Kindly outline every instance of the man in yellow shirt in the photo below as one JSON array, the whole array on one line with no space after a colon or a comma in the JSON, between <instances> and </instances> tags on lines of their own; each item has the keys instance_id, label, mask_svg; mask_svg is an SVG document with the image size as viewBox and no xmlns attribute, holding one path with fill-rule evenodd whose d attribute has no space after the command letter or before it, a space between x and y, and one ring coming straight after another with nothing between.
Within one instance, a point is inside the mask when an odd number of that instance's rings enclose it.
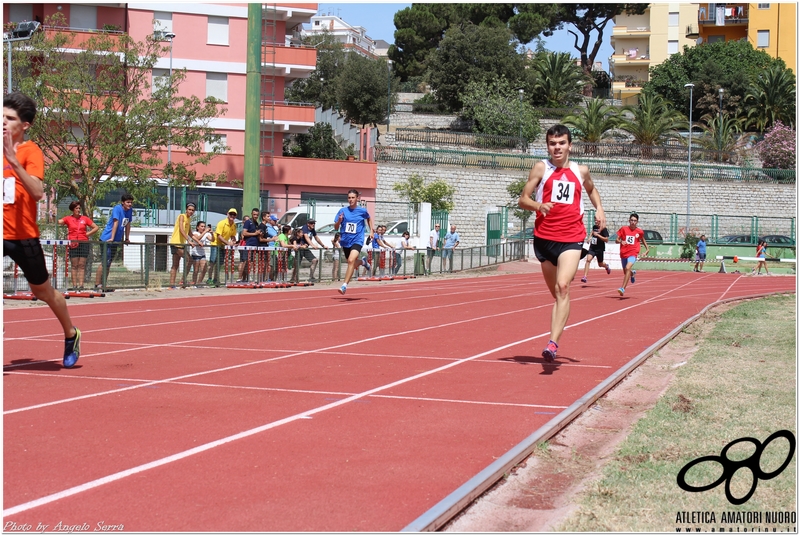
<instances>
[{"instance_id":1,"label":"man in yellow shirt","mask_svg":"<svg viewBox=\"0 0 799 535\"><path fill-rule=\"evenodd\" d=\"M208 284L217 284L219 279L216 264L220 246L231 245L236 245L235 239L237 234L237 228L235 220L237 215L237 211L234 207L227 212L227 218L220 221L216 227L215 238L211 245L211 249L209 261L210 268L209 275L214 280ZM222 261L225 261L223 256Z\"/></svg>"}]
</instances>

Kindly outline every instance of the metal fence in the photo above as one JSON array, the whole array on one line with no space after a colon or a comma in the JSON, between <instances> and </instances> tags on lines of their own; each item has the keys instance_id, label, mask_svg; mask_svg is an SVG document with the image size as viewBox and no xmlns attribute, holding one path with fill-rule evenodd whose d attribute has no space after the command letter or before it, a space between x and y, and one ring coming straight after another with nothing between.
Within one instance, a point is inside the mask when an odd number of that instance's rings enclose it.
<instances>
[{"instance_id":1,"label":"metal fence","mask_svg":"<svg viewBox=\"0 0 799 535\"><path fill-rule=\"evenodd\" d=\"M180 255L174 286L180 288L226 286L241 287L272 282L281 286L308 285L309 281L322 282L342 280L347 266L345 261L339 261L340 250L310 249L316 262L301 257L298 265L295 251L279 248L217 247L216 262L210 264L210 247L206 247L205 264L192 260L187 246ZM173 257L169 244L141 243L110 247L107 242L89 241L87 257L77 257L67 240L41 240L51 284L59 291L68 291L78 287L93 291L98 280L103 287L96 290L138 289L159 290L173 286L170 280ZM425 249L407 249L373 254L370 248L364 248L362 258L369 256L375 272L367 273L363 267L357 275L363 277L420 276L430 274L481 268L521 259L523 252L521 242L516 241L495 245L456 249L443 259L440 250L428 260ZM8 257L3 258L3 294L27 293L30 289L23 275ZM109 270L103 269L102 258L111 258ZM82 269L83 276L76 280L75 275Z\"/></svg>"},{"instance_id":2,"label":"metal fence","mask_svg":"<svg viewBox=\"0 0 799 535\"><path fill-rule=\"evenodd\" d=\"M395 141L399 143L414 143L440 145L462 146L486 149L519 149L525 146L526 142L523 138L510 136L502 136L485 134L428 129L424 130L405 128L398 128L395 133Z\"/></svg>"},{"instance_id":3,"label":"metal fence","mask_svg":"<svg viewBox=\"0 0 799 535\"><path fill-rule=\"evenodd\" d=\"M545 153L537 154L509 154L406 147L378 146L376 150L376 160L380 163L392 163L433 166L448 166L490 169L529 170L539 159L548 157ZM588 165L593 175L623 176L642 177L675 180L686 180L688 175L688 162L628 161L572 156L571 160L578 163ZM796 183L796 172L792 169L772 169L691 163L691 180L744 181Z\"/></svg>"}]
</instances>

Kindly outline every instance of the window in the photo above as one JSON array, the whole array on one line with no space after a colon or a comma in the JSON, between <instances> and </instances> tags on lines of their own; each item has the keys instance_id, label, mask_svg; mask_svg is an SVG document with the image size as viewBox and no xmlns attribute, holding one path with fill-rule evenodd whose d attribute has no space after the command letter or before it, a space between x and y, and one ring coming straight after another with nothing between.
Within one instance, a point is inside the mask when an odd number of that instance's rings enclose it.
<instances>
[{"instance_id":1,"label":"window","mask_svg":"<svg viewBox=\"0 0 799 535\"><path fill-rule=\"evenodd\" d=\"M314 21L314 26L320 26L320 22L321 21L318 20Z\"/></svg>"},{"instance_id":2,"label":"window","mask_svg":"<svg viewBox=\"0 0 799 535\"><path fill-rule=\"evenodd\" d=\"M208 16L208 39L206 43L216 45L229 45L229 19L226 17L222 17Z\"/></svg>"},{"instance_id":3,"label":"window","mask_svg":"<svg viewBox=\"0 0 799 535\"><path fill-rule=\"evenodd\" d=\"M671 41L672 40L668 41L668 54L670 55L679 52L679 43L677 40Z\"/></svg>"},{"instance_id":4,"label":"window","mask_svg":"<svg viewBox=\"0 0 799 535\"><path fill-rule=\"evenodd\" d=\"M152 92L154 93L159 89L168 85L169 72L168 69L152 68Z\"/></svg>"},{"instance_id":5,"label":"window","mask_svg":"<svg viewBox=\"0 0 799 535\"><path fill-rule=\"evenodd\" d=\"M760 9L765 10L770 9L770 3L759 3L758 5L758 9Z\"/></svg>"},{"instance_id":6,"label":"window","mask_svg":"<svg viewBox=\"0 0 799 535\"><path fill-rule=\"evenodd\" d=\"M770 30L758 30L757 35L757 48L768 48L770 40Z\"/></svg>"},{"instance_id":7,"label":"window","mask_svg":"<svg viewBox=\"0 0 799 535\"><path fill-rule=\"evenodd\" d=\"M227 103L227 73L220 73L208 72L206 75L206 97L213 97Z\"/></svg>"},{"instance_id":8,"label":"window","mask_svg":"<svg viewBox=\"0 0 799 535\"><path fill-rule=\"evenodd\" d=\"M725 36L723 35L709 35L707 41L708 43L723 42L725 41Z\"/></svg>"},{"instance_id":9,"label":"window","mask_svg":"<svg viewBox=\"0 0 799 535\"><path fill-rule=\"evenodd\" d=\"M73 137L68 140L67 144L72 145L78 144L83 141L85 136L84 132L82 128L78 126L71 126L71 133Z\"/></svg>"},{"instance_id":10,"label":"window","mask_svg":"<svg viewBox=\"0 0 799 535\"><path fill-rule=\"evenodd\" d=\"M97 6L73 4L70 7L70 27L77 29L97 29Z\"/></svg>"},{"instance_id":11,"label":"window","mask_svg":"<svg viewBox=\"0 0 799 535\"><path fill-rule=\"evenodd\" d=\"M22 4L10 3L9 6L10 9L9 20L15 22L29 21L33 20L33 8L32 4Z\"/></svg>"},{"instance_id":12,"label":"window","mask_svg":"<svg viewBox=\"0 0 799 535\"><path fill-rule=\"evenodd\" d=\"M227 146L226 138L226 134L217 134L213 136L213 140L206 140L205 145L205 152L213 152L214 148L217 147L223 148Z\"/></svg>"},{"instance_id":13,"label":"window","mask_svg":"<svg viewBox=\"0 0 799 535\"><path fill-rule=\"evenodd\" d=\"M154 31L160 31L164 33L173 33L172 20L172 13L160 12L153 12L154 21L153 26Z\"/></svg>"},{"instance_id":14,"label":"window","mask_svg":"<svg viewBox=\"0 0 799 535\"><path fill-rule=\"evenodd\" d=\"M679 26L679 13L677 12L670 12L668 16L669 26L671 27L675 27Z\"/></svg>"}]
</instances>

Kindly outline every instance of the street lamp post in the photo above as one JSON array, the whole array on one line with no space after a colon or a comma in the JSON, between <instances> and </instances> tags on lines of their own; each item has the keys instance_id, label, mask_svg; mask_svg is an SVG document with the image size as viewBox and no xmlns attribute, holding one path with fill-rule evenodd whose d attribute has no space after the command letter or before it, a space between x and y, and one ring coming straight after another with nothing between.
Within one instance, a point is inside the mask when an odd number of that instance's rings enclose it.
<instances>
[{"instance_id":1,"label":"street lamp post","mask_svg":"<svg viewBox=\"0 0 799 535\"><path fill-rule=\"evenodd\" d=\"M519 137L521 141L523 134L523 96L524 92L523 88L519 88L519 98L520 104L519 119L520 123L519 128ZM523 150L524 148L524 141L522 140Z\"/></svg>"},{"instance_id":2,"label":"street lamp post","mask_svg":"<svg viewBox=\"0 0 799 535\"><path fill-rule=\"evenodd\" d=\"M390 129L390 118L391 96L391 90L390 86L391 82L391 60L387 60L388 83L387 104L387 126L386 133L388 133Z\"/></svg>"},{"instance_id":3,"label":"street lamp post","mask_svg":"<svg viewBox=\"0 0 799 535\"><path fill-rule=\"evenodd\" d=\"M689 88L689 131L688 154L687 186L687 201L686 234L686 238L690 230L690 198L691 178L692 134L692 99L694 84L692 83L687 83L684 87Z\"/></svg>"},{"instance_id":4,"label":"street lamp post","mask_svg":"<svg viewBox=\"0 0 799 535\"><path fill-rule=\"evenodd\" d=\"M4 34L3 42L8 44L7 90L7 94L13 92L12 75L12 42L29 40L41 25L38 21L24 21L17 24L17 26L7 34Z\"/></svg>"}]
</instances>

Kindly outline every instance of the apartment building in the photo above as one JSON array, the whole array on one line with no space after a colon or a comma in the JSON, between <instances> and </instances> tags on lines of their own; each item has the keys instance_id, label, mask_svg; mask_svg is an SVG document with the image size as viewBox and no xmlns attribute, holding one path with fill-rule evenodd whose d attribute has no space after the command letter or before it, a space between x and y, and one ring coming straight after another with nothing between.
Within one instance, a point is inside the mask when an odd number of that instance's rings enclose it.
<instances>
[{"instance_id":1,"label":"apartment building","mask_svg":"<svg viewBox=\"0 0 799 535\"><path fill-rule=\"evenodd\" d=\"M697 30L696 34L697 44L721 41L747 39L755 49L763 50L773 57L782 59L796 73L796 19L797 15L795 3L699 3L698 7Z\"/></svg>"},{"instance_id":2,"label":"apartment building","mask_svg":"<svg viewBox=\"0 0 799 535\"><path fill-rule=\"evenodd\" d=\"M649 69L665 61L671 54L682 51L684 46L694 46L696 41L686 32L686 26L697 22L698 5L689 3L662 3L650 5L642 15L620 15L614 18L614 26L611 41L614 51L609 61L610 73L613 79L612 89L614 98L621 99L624 105L635 103L644 83L649 80Z\"/></svg>"},{"instance_id":3,"label":"apartment building","mask_svg":"<svg viewBox=\"0 0 799 535\"><path fill-rule=\"evenodd\" d=\"M305 36L320 35L327 32L343 45L345 51L352 51L371 59L377 58L377 53L376 42L366 34L366 30L364 27L351 25L343 20L339 17L329 13L327 14L318 14L311 18L309 28L303 30L302 35Z\"/></svg>"},{"instance_id":4,"label":"apartment building","mask_svg":"<svg viewBox=\"0 0 799 535\"><path fill-rule=\"evenodd\" d=\"M64 14L67 29L79 35L102 31L127 33L135 40L140 41L151 35L158 35L172 50L158 61L152 72L154 81L169 74L170 69L186 69L187 76L179 91L183 96L213 97L221 99L227 112L210 123L218 135L218 142L230 147L225 154L215 158L197 174L226 172L231 182L241 182L244 170L247 94L246 90L248 42L248 3L227 4L160 2L156 3L3 3L3 23L37 20L45 23L56 12ZM287 205L289 196L317 193L345 193L347 188L360 187L367 198L373 196L376 185L376 165L372 163L287 158L282 156L283 138L289 134L304 133L314 124L315 105L285 102L285 88L295 80L308 77L316 67L316 49L299 46L296 37L317 12L317 4L285 4L262 4L261 55L261 94L256 106L261 110L259 124L252 126L260 131L261 143L260 189L263 197L285 196ZM181 161L181 150L173 146L170 154L173 161ZM278 212L287 209L285 205L271 207ZM45 24L44 31L54 31Z\"/></svg>"}]
</instances>

